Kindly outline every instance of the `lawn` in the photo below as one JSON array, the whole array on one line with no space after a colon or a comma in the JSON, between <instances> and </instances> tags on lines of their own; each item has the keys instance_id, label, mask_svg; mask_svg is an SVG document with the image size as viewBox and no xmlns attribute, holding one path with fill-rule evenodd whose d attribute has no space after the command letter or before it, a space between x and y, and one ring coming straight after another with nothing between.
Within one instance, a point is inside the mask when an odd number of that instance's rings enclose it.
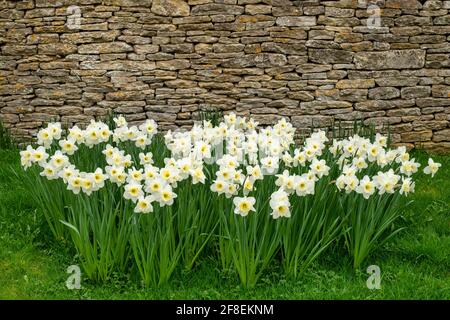
<instances>
[{"instance_id":1,"label":"lawn","mask_svg":"<svg viewBox=\"0 0 450 320\"><path fill-rule=\"evenodd\" d=\"M450 299L450 156L432 156L443 165L433 180L421 172L416 181L416 193L409 197L415 201L399 222L405 229L372 255L361 270L355 273L347 256L335 247L329 248L308 270L299 280L294 281L284 278L279 265L272 265L254 289L242 289L237 277L221 274L219 265L211 258L203 258L191 272L177 271L167 286L157 289L144 289L135 281L118 276L108 284L97 284L82 281L80 290L66 289L67 267L77 263L77 258L66 246L53 240L43 217L36 209L28 194L27 187L12 174L13 170L20 170L18 151L0 150L0 299L446 299ZM368 265L379 265L381 272L381 290L369 290L365 284L369 276L365 271ZM424 164L428 158L427 154L417 151L412 154Z\"/></svg>"}]
</instances>

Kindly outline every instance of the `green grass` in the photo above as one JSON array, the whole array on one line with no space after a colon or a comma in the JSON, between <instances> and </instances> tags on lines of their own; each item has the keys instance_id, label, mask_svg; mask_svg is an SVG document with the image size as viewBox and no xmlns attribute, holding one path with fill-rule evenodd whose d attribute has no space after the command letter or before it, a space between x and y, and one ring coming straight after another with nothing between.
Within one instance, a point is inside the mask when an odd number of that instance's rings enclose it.
<instances>
[{"instance_id":1,"label":"green grass","mask_svg":"<svg viewBox=\"0 0 450 320\"><path fill-rule=\"evenodd\" d=\"M17 151L0 151L0 299L450 299L450 156L432 156L435 160L442 163L442 168L433 180L421 173L416 180L416 192L412 197L414 203L399 222L407 228L371 256L359 272L354 273L351 259L336 247L330 247L305 273L298 281L285 279L280 265L272 265L253 289L242 289L236 276L228 276L220 272L221 267L217 261L211 258L205 258L190 272L177 271L167 286L156 289L143 289L136 281L124 279L120 275L110 283L103 285L93 284L82 280L82 288L78 290L68 290L64 284L69 275L66 271L67 267L77 261L76 256L62 244L58 244L53 241L43 216L35 208L22 184L13 177L12 169L19 170L19 159ZM371 264L377 264L381 269L381 290L369 290L366 286L367 275L364 269ZM414 156L425 164L429 155L415 151Z\"/></svg>"}]
</instances>

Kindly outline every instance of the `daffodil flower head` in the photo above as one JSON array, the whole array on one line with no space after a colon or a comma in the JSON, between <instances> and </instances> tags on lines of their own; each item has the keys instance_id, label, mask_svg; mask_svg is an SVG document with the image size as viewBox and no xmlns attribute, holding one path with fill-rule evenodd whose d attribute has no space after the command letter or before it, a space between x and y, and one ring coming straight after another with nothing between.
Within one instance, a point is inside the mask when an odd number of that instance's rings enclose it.
<instances>
[{"instance_id":1,"label":"daffodil flower head","mask_svg":"<svg viewBox=\"0 0 450 320\"><path fill-rule=\"evenodd\" d=\"M254 197L235 197L233 200L234 207L235 205L234 213L240 215L244 217L247 216L250 211L255 211L257 210L253 207L256 201Z\"/></svg>"}]
</instances>

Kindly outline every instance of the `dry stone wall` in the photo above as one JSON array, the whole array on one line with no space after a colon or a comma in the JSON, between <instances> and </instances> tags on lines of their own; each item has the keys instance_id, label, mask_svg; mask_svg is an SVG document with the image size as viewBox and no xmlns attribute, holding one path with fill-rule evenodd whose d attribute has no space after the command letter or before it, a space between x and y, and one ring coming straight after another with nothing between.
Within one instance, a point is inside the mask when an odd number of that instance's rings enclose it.
<instances>
[{"instance_id":1,"label":"dry stone wall","mask_svg":"<svg viewBox=\"0 0 450 320\"><path fill-rule=\"evenodd\" d=\"M358 119L378 125L389 124L394 140L411 146L418 145L434 151L450 151L450 1L386 0L297 1L279 0L40 0L11 1L0 0L0 116L17 136L32 136L43 123L54 119L72 124L86 122L91 118L105 115L110 109L126 115L131 122L153 117L164 129L190 126L195 112L204 107L218 107L226 111L233 110L242 115L250 115L262 124L270 124L282 117L288 117L299 129L330 125L334 120L351 121Z\"/></svg>"}]
</instances>

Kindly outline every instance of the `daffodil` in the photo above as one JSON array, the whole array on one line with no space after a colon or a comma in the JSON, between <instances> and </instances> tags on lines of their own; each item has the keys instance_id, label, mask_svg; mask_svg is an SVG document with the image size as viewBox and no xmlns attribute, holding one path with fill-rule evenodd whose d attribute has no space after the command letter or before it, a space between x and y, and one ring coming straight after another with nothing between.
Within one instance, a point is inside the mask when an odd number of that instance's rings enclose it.
<instances>
[{"instance_id":1,"label":"daffodil","mask_svg":"<svg viewBox=\"0 0 450 320\"><path fill-rule=\"evenodd\" d=\"M142 185L132 182L124 186L124 198L127 199L131 200L134 202L136 202L139 198L143 196L144 194L142 190Z\"/></svg>"},{"instance_id":2,"label":"daffodil","mask_svg":"<svg viewBox=\"0 0 450 320\"><path fill-rule=\"evenodd\" d=\"M61 146L61 151L69 155L73 155L78 149L78 148L75 143L77 142L74 139L70 138L68 139L60 140L59 143L60 148Z\"/></svg>"},{"instance_id":3,"label":"daffodil","mask_svg":"<svg viewBox=\"0 0 450 320\"><path fill-rule=\"evenodd\" d=\"M235 197L233 200L234 207L235 205L234 213L243 216L247 216L250 211L255 211L257 210L253 207L256 201L254 197Z\"/></svg>"},{"instance_id":4,"label":"daffodil","mask_svg":"<svg viewBox=\"0 0 450 320\"><path fill-rule=\"evenodd\" d=\"M432 177L434 177L434 176L437 172L441 166L441 164L433 161L433 159L429 158L428 160L428 164L424 169L424 173L427 174L431 174Z\"/></svg>"},{"instance_id":5,"label":"daffodil","mask_svg":"<svg viewBox=\"0 0 450 320\"><path fill-rule=\"evenodd\" d=\"M373 181L366 175L359 182L359 183L358 187L354 190L358 193L362 194L365 199L367 199L372 195L373 195L376 190L376 187Z\"/></svg>"},{"instance_id":6,"label":"daffodil","mask_svg":"<svg viewBox=\"0 0 450 320\"><path fill-rule=\"evenodd\" d=\"M164 205L170 206L173 204L174 200L177 196L172 190L171 186L169 185L165 185L167 186L164 186L156 196L157 196L157 200L162 208Z\"/></svg>"},{"instance_id":7,"label":"daffodil","mask_svg":"<svg viewBox=\"0 0 450 320\"><path fill-rule=\"evenodd\" d=\"M147 197L142 196L137 199L136 204L134 211L136 213L148 213L153 212L153 208L152 203L154 200L153 196L145 196Z\"/></svg>"}]
</instances>

